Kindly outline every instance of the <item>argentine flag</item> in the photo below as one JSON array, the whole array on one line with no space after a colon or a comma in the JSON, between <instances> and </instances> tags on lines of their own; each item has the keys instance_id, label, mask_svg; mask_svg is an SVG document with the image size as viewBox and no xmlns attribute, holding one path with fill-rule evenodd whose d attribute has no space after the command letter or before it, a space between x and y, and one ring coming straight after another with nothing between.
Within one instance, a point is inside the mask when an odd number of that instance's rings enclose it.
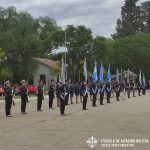
<instances>
[{"instance_id":1,"label":"argentine flag","mask_svg":"<svg viewBox=\"0 0 150 150\"><path fill-rule=\"evenodd\" d=\"M86 60L85 58L84 65L84 69L83 67L84 71L85 82L87 82L87 69Z\"/></svg>"},{"instance_id":2,"label":"argentine flag","mask_svg":"<svg viewBox=\"0 0 150 150\"><path fill-rule=\"evenodd\" d=\"M94 67L94 71L92 77L93 82L97 82L98 78L97 73L97 62L95 60Z\"/></svg>"},{"instance_id":3,"label":"argentine flag","mask_svg":"<svg viewBox=\"0 0 150 150\"><path fill-rule=\"evenodd\" d=\"M102 82L104 82L103 69L103 64L101 62L100 71L100 82L104 83Z\"/></svg>"},{"instance_id":4,"label":"argentine flag","mask_svg":"<svg viewBox=\"0 0 150 150\"><path fill-rule=\"evenodd\" d=\"M108 69L107 79L110 83L111 81L111 74L110 67L110 63Z\"/></svg>"}]
</instances>

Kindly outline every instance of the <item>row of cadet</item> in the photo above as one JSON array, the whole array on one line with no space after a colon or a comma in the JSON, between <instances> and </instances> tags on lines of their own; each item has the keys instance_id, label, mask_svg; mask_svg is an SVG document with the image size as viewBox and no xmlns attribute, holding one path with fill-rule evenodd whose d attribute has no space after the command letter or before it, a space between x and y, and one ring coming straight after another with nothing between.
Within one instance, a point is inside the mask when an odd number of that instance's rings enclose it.
<instances>
[{"instance_id":1,"label":"row of cadet","mask_svg":"<svg viewBox=\"0 0 150 150\"><path fill-rule=\"evenodd\" d=\"M142 89L142 94L145 95L146 89L146 85L141 85L140 83L136 84L133 82L125 84L117 82L113 83L108 82L104 83L93 82L88 84L84 83L77 83L73 84L73 81L69 83L66 79L65 83L56 83L56 85L54 80L51 80L48 91L49 99L49 109L53 109L53 100L56 94L57 100L57 107L60 107L60 112L61 116L65 116L65 106L70 104L69 103L69 95L71 104L74 104L73 99L74 93L76 97L76 103L79 103L78 99L80 95L80 102L82 102L82 108L83 110L87 110L86 106L87 104L88 95L90 95L90 100L92 100L92 103L93 107L97 107L96 103L98 92L100 95L100 105L104 105L103 103L104 95L106 95L107 101L107 103L110 103L111 94L117 93L116 94L116 98L118 102L119 100L120 95L121 91L123 93L127 92L128 98L130 98L130 94L132 90L133 91L133 95L135 98L135 92L137 88L139 96L141 95L141 91ZM13 97L14 95L13 90L9 81L8 80L5 84L4 90L5 102L5 106L6 116L8 117L12 117L11 112L11 108L12 104L15 105L15 103ZM27 85L25 80L22 80L21 83L20 91L21 101L21 113L23 114L27 114L26 111L26 103L28 103L28 94ZM39 81L39 85L37 88L37 111L42 111L42 101L44 98L44 86L43 81Z\"/></svg>"}]
</instances>

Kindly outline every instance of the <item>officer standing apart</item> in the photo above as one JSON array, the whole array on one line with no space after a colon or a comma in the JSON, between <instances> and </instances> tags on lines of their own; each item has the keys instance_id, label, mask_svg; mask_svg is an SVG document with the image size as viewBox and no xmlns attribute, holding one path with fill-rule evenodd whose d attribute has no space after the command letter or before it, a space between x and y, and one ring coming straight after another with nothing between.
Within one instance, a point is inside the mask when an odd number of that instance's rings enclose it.
<instances>
[{"instance_id":1,"label":"officer standing apart","mask_svg":"<svg viewBox=\"0 0 150 150\"><path fill-rule=\"evenodd\" d=\"M86 83L84 82L82 87L82 91L83 103L83 110L88 110L86 107L87 103L88 93L86 85Z\"/></svg>"},{"instance_id":2,"label":"officer standing apart","mask_svg":"<svg viewBox=\"0 0 150 150\"><path fill-rule=\"evenodd\" d=\"M48 93L49 97L49 109L55 109L51 106L53 106L53 102L55 90L54 80L52 79L50 84Z\"/></svg>"},{"instance_id":3,"label":"officer standing apart","mask_svg":"<svg viewBox=\"0 0 150 150\"><path fill-rule=\"evenodd\" d=\"M28 94L27 96L28 91L27 93L27 88L25 80L22 80L21 82L22 86L20 88L21 104L21 113L23 114L27 114L26 111L26 104L28 100Z\"/></svg>"},{"instance_id":4,"label":"officer standing apart","mask_svg":"<svg viewBox=\"0 0 150 150\"><path fill-rule=\"evenodd\" d=\"M13 94L10 83L8 80L6 83L5 81L4 95L5 93L5 107L6 117L12 117L11 112L11 108L13 101Z\"/></svg>"},{"instance_id":5,"label":"officer standing apart","mask_svg":"<svg viewBox=\"0 0 150 150\"><path fill-rule=\"evenodd\" d=\"M43 111L41 109L42 105L42 101L44 97L43 94L44 94L44 90L43 81L39 81L38 91L36 92L38 92L37 95L37 111Z\"/></svg>"}]
</instances>

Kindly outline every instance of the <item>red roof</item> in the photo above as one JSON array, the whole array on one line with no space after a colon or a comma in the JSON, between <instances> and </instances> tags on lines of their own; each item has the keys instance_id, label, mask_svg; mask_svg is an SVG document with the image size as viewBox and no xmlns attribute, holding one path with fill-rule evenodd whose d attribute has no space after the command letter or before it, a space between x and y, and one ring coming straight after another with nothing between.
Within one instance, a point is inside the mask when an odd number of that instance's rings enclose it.
<instances>
[{"instance_id":1,"label":"red roof","mask_svg":"<svg viewBox=\"0 0 150 150\"><path fill-rule=\"evenodd\" d=\"M48 59L36 58L34 58L34 59L43 64L49 67L54 67L56 64L56 62Z\"/></svg>"}]
</instances>

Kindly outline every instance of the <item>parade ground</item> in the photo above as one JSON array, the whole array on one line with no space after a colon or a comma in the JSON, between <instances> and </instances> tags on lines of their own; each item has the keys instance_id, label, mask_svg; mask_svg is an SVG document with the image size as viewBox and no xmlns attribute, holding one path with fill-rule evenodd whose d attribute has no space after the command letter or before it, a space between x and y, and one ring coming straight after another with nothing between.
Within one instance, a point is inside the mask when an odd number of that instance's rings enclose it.
<instances>
[{"instance_id":1,"label":"parade ground","mask_svg":"<svg viewBox=\"0 0 150 150\"><path fill-rule=\"evenodd\" d=\"M12 118L5 118L4 104L5 105L3 101L0 102L0 150L84 150L91 149L92 139L96 142L93 149L101 150L99 149L114 150L150 150L150 143L148 143L148 138L150 141L150 92L147 92L145 96L136 96L138 97L122 100L118 102L114 99L116 98L111 99L112 103L107 104L105 99L105 105L101 106L97 100L98 107L92 107L91 103L88 99L88 110L84 111L82 109L82 104L74 104L66 106L66 116L59 116L59 108L56 107L56 101L55 99L54 106L55 109L48 109L48 99L47 95L43 103L42 112L36 112L36 98L31 98L27 106L27 110L28 114L24 115L20 114L20 102L18 99L16 102L16 106L12 106ZM108 145L116 142L117 140L119 145L124 142L129 145L120 146L112 147L115 145Z\"/></svg>"}]
</instances>

